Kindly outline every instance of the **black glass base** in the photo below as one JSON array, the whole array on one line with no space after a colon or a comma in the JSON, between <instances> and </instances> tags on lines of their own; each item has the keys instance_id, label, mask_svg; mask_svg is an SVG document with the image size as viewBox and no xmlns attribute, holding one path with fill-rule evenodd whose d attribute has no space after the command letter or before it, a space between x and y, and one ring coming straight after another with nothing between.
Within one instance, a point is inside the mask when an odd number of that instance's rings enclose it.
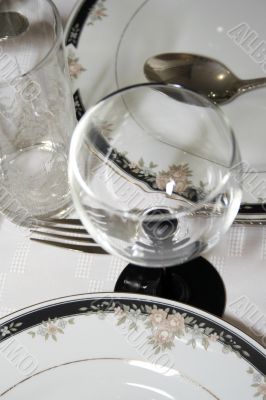
<instances>
[{"instance_id":1,"label":"black glass base","mask_svg":"<svg viewBox=\"0 0 266 400\"><path fill-rule=\"evenodd\" d=\"M211 313L217 316L222 316L224 311L226 298L225 288L222 280L216 269L204 258L200 257L181 265L164 268L156 268L142 267L129 264L122 272L115 286L115 292L122 292L137 293L156 296L185 303Z\"/></svg>"}]
</instances>

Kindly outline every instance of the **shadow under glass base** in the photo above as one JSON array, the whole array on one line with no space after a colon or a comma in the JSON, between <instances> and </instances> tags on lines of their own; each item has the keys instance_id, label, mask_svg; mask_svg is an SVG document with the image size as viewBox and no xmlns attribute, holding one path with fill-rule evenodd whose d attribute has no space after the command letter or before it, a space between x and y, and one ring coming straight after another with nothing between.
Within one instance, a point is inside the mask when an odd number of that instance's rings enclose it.
<instances>
[{"instance_id":1,"label":"shadow under glass base","mask_svg":"<svg viewBox=\"0 0 266 400\"><path fill-rule=\"evenodd\" d=\"M115 292L137 293L161 297L167 299L181 302L211 313L217 316L222 316L225 308L226 295L223 281L217 271L206 259L199 257L184 264L172 267L162 268L156 268L142 267L130 264L122 272L115 286Z\"/></svg>"}]
</instances>

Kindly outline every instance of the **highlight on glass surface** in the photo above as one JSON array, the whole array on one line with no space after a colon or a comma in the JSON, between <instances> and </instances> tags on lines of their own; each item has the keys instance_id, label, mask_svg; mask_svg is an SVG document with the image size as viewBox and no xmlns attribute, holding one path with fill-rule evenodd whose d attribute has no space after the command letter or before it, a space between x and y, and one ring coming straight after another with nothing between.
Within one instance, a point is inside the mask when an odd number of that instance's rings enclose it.
<instances>
[{"instance_id":1,"label":"highlight on glass surface","mask_svg":"<svg viewBox=\"0 0 266 400\"><path fill-rule=\"evenodd\" d=\"M122 89L108 96L88 111L75 130L70 150L69 175L74 205L84 225L102 247L112 254L120 256L137 265L153 267L161 267L177 265L196 257L216 244L222 235L230 226L237 214L241 198L240 182L241 178L239 151L233 134L228 123L220 110L208 100L197 94L175 85L145 84Z\"/></svg>"}]
</instances>

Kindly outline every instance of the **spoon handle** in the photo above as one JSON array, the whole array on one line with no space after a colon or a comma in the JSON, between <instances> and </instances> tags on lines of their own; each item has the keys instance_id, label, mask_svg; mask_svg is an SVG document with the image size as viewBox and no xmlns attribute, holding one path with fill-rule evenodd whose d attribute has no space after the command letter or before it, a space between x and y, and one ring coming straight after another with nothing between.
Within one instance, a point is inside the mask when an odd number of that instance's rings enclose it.
<instances>
[{"instance_id":1,"label":"spoon handle","mask_svg":"<svg viewBox=\"0 0 266 400\"><path fill-rule=\"evenodd\" d=\"M261 87L265 87L266 85L266 77L262 77L264 78L251 79L249 80L243 80L241 85L238 91L242 93L256 89L260 88Z\"/></svg>"}]
</instances>

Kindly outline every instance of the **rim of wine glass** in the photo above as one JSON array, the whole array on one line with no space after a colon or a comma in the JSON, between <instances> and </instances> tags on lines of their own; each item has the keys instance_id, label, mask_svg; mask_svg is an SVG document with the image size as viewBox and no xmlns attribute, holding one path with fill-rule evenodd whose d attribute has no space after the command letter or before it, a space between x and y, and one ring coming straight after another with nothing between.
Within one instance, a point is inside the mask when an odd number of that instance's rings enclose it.
<instances>
[{"instance_id":1,"label":"rim of wine glass","mask_svg":"<svg viewBox=\"0 0 266 400\"><path fill-rule=\"evenodd\" d=\"M58 10L56 6L52 0L44 0L51 8L53 13L54 21L54 33L55 33L53 42L50 47L46 54L43 56L39 62L27 71L20 75L17 75L23 78L35 71L39 70L50 58L53 54L56 49L60 46L61 42L63 43L63 28L60 15ZM1 83L1 86L5 86L9 84L5 84Z\"/></svg>"},{"instance_id":2,"label":"rim of wine glass","mask_svg":"<svg viewBox=\"0 0 266 400\"><path fill-rule=\"evenodd\" d=\"M219 194L222 188L226 185L232 174L233 167L241 166L241 160L239 148L232 128L227 117L220 107L201 95L183 87L181 85L173 84L151 83L140 83L121 88L107 95L96 104L88 109L75 128L72 138L70 147L68 171L71 191L72 191L72 182L73 176L77 180L82 190L97 202L104 209L111 212L116 215L134 218L135 215L138 220L139 218L139 211L129 210L120 210L103 201L96 196L86 183L80 173L77 162L76 153L82 137L85 133L88 122L95 109L103 103L103 102L116 95L138 87L167 87L180 89L195 95L201 99L218 113L226 126L232 145L232 155L229 166L223 166L229 169L228 173L225 174L219 184L202 201L195 203L187 199L183 200L190 204L190 208L184 211L171 212L171 217L179 218L182 216L202 208L205 204L209 202ZM154 216L146 216L144 220L154 221L158 220L158 215ZM168 220L169 216L160 215L160 220ZM240 157L236 164L235 163L236 157ZM239 188L241 188L241 181L235 183L239 183Z\"/></svg>"}]
</instances>

